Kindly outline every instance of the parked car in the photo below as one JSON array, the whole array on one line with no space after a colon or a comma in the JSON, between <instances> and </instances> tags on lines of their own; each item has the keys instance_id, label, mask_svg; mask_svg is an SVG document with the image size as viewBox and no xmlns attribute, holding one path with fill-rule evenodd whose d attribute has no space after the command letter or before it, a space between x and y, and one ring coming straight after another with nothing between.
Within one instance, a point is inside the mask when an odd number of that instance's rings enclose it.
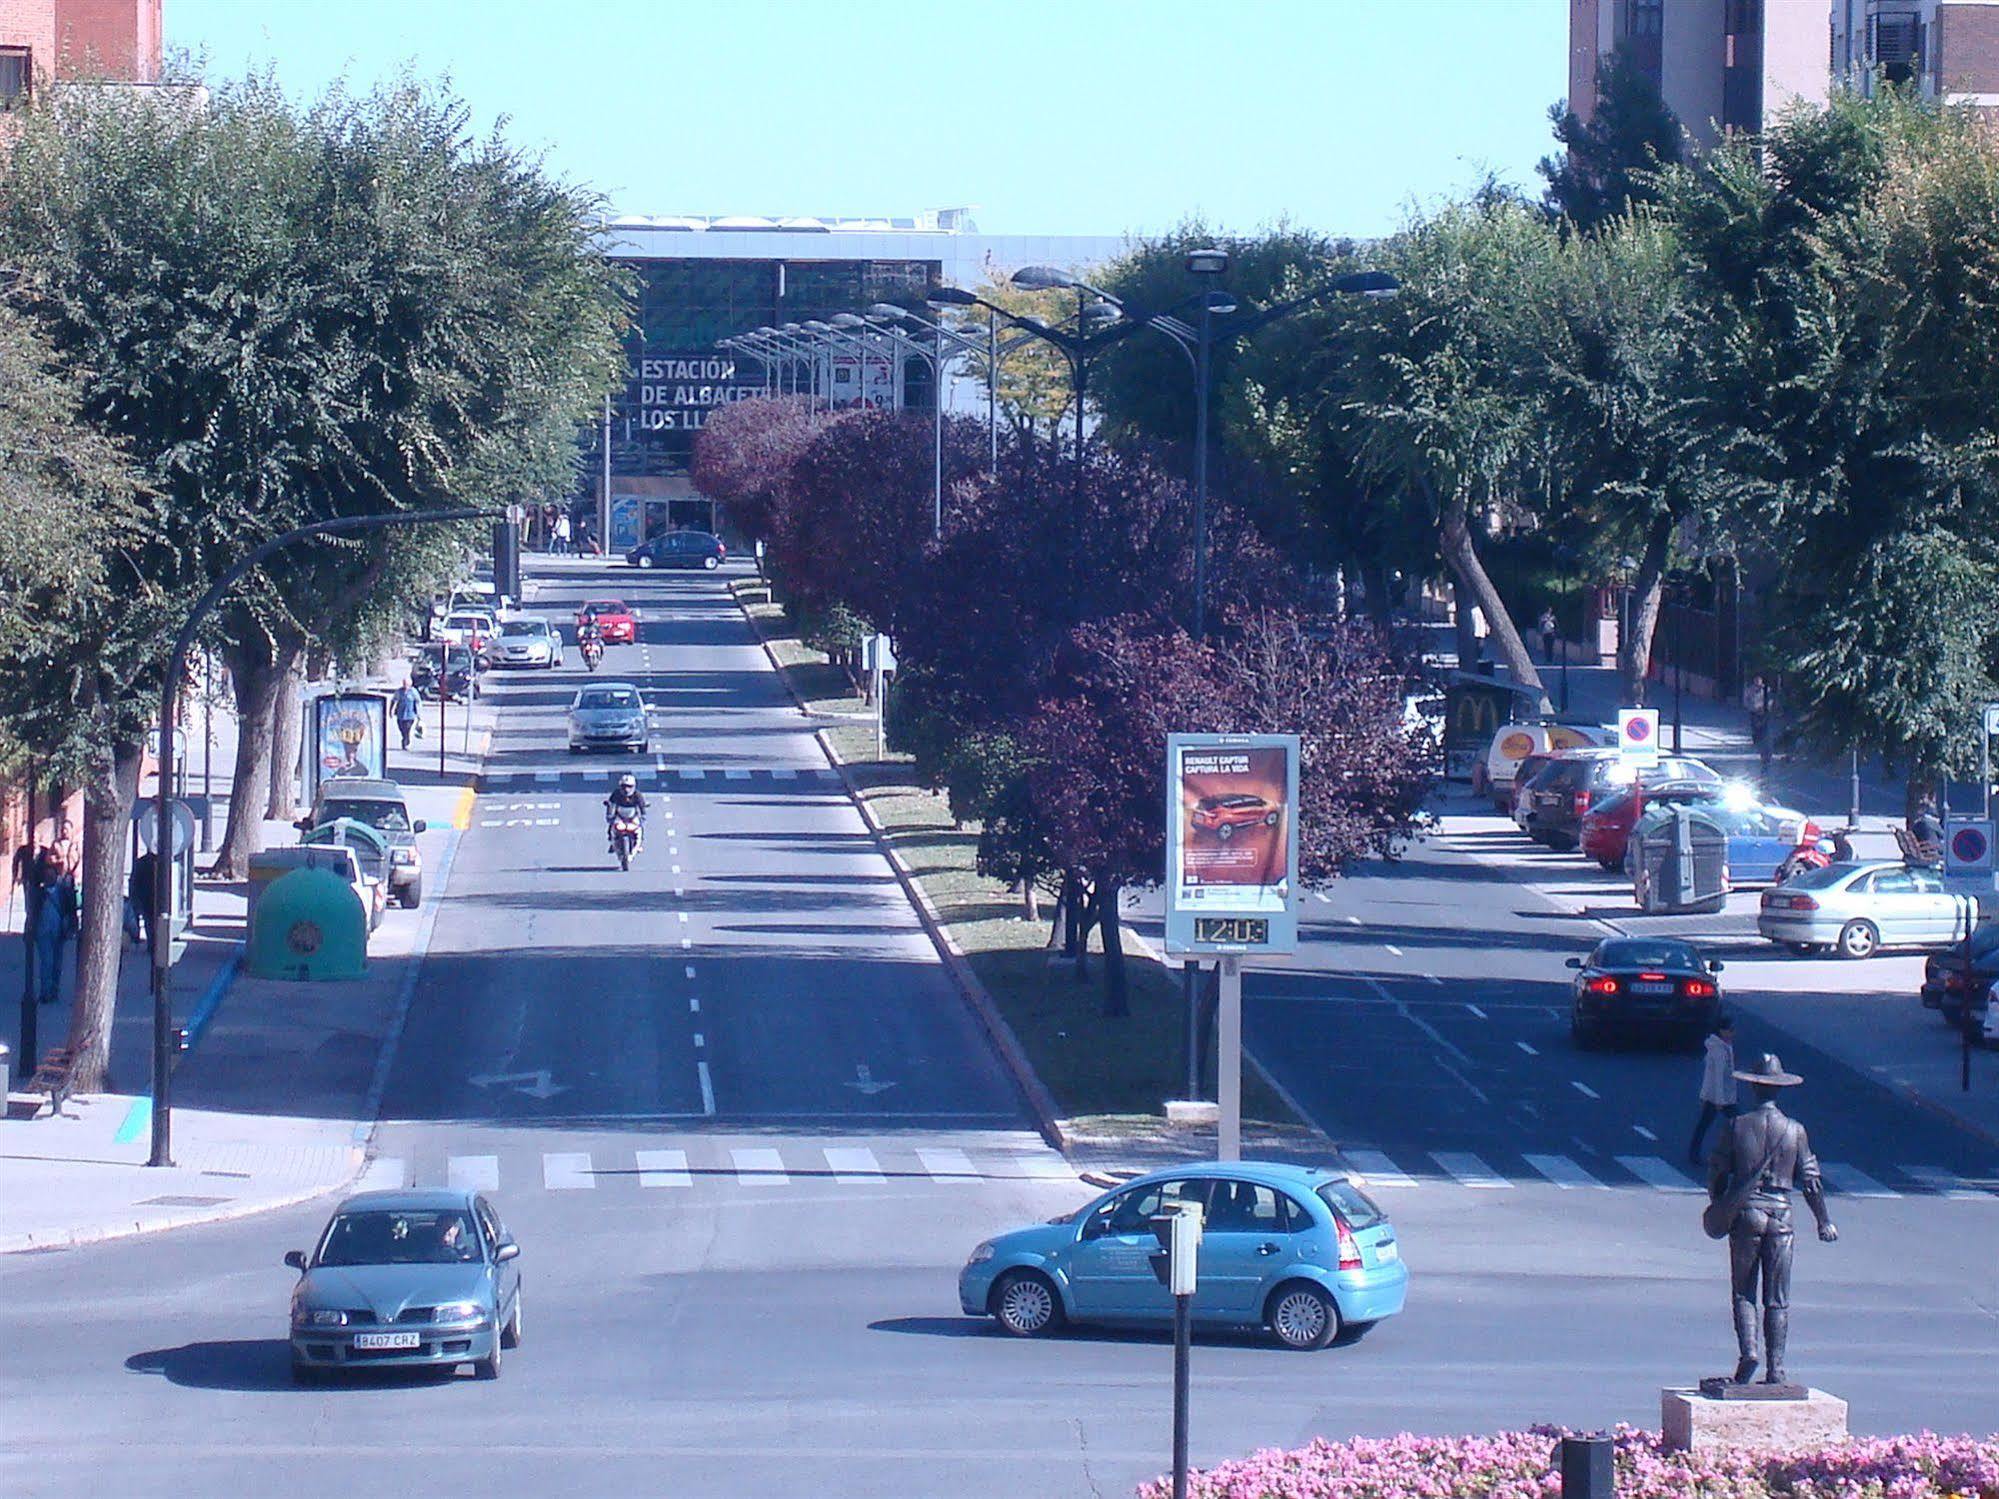
<instances>
[{"instance_id":1,"label":"parked car","mask_svg":"<svg viewBox=\"0 0 1999 1499\"><path fill-rule=\"evenodd\" d=\"M1613 747L1563 750L1536 779L1530 791L1534 799L1532 836L1558 850L1578 847L1582 821L1597 800L1634 783L1704 786L1720 791L1723 779L1702 761L1688 757L1662 757L1655 766L1639 768L1622 759Z\"/></svg>"},{"instance_id":2,"label":"parked car","mask_svg":"<svg viewBox=\"0 0 1999 1499\"><path fill-rule=\"evenodd\" d=\"M1532 836L1532 810L1534 805L1529 794L1533 782L1554 758L1556 751L1547 751L1528 755L1518 762L1512 782L1508 810L1512 819L1522 832Z\"/></svg>"},{"instance_id":3,"label":"parked car","mask_svg":"<svg viewBox=\"0 0 1999 1499\"><path fill-rule=\"evenodd\" d=\"M494 664L508 666L530 666L553 669L563 665L563 648L561 638L544 618L522 616L505 621L493 647Z\"/></svg>"},{"instance_id":4,"label":"parked car","mask_svg":"<svg viewBox=\"0 0 1999 1499\"><path fill-rule=\"evenodd\" d=\"M1472 790L1475 795L1490 796L1496 809L1505 812L1509 807L1518 765L1529 756L1576 748L1616 746L1615 727L1525 721L1506 724L1496 731L1485 753L1472 769Z\"/></svg>"},{"instance_id":5,"label":"parked car","mask_svg":"<svg viewBox=\"0 0 1999 1499\"><path fill-rule=\"evenodd\" d=\"M1831 948L1841 957L1861 960L1886 947L1940 947L1961 940L1977 919L1974 899L1948 891L1936 871L1891 860L1835 864L1809 871L1762 894L1757 927L1761 936L1803 955Z\"/></svg>"},{"instance_id":6,"label":"parked car","mask_svg":"<svg viewBox=\"0 0 1999 1499\"><path fill-rule=\"evenodd\" d=\"M416 835L427 831L424 819L411 819L402 787L391 781L358 777L342 777L321 782L309 815L297 824L302 832L345 818L366 824L386 839L389 853L389 898L406 910L421 905L424 867Z\"/></svg>"},{"instance_id":7,"label":"parked car","mask_svg":"<svg viewBox=\"0 0 1999 1499\"><path fill-rule=\"evenodd\" d=\"M568 709L568 745L572 754L600 748L625 749L644 754L649 745L649 725L646 707L638 689L628 682L602 682L580 688Z\"/></svg>"},{"instance_id":8,"label":"parked car","mask_svg":"<svg viewBox=\"0 0 1999 1499\"><path fill-rule=\"evenodd\" d=\"M323 851L314 858L333 861L333 871L351 887L363 908L368 931L372 933L380 924L387 907L388 846L385 840L364 824L347 820L337 820L303 831L300 842Z\"/></svg>"},{"instance_id":9,"label":"parked car","mask_svg":"<svg viewBox=\"0 0 1999 1499\"><path fill-rule=\"evenodd\" d=\"M1719 793L1712 787L1696 783L1668 782L1644 787L1642 795L1636 787L1625 787L1594 801L1581 823L1578 835L1580 851L1610 872L1626 868L1630 834L1645 811L1659 805L1692 804L1707 807L1719 802Z\"/></svg>"},{"instance_id":10,"label":"parked car","mask_svg":"<svg viewBox=\"0 0 1999 1499\"><path fill-rule=\"evenodd\" d=\"M1771 803L1733 801L1725 796L1700 802L1702 813L1718 824L1726 835L1730 887L1776 883L1779 870L1801 843L1820 837L1818 825L1800 811ZM1634 830L1639 838L1665 813L1647 809ZM1632 863L1627 853L1626 866L1628 872Z\"/></svg>"},{"instance_id":11,"label":"parked car","mask_svg":"<svg viewBox=\"0 0 1999 1499\"><path fill-rule=\"evenodd\" d=\"M578 627L593 621L606 644L635 643L638 618L637 611L630 608L622 601L613 599L598 599L586 602L576 615L575 622Z\"/></svg>"},{"instance_id":12,"label":"parked car","mask_svg":"<svg viewBox=\"0 0 1999 1499\"><path fill-rule=\"evenodd\" d=\"M478 610L460 609L449 614L433 633L433 639L447 644L468 647L482 662L490 660L489 648L499 628L494 614Z\"/></svg>"},{"instance_id":13,"label":"parked car","mask_svg":"<svg viewBox=\"0 0 1999 1499\"><path fill-rule=\"evenodd\" d=\"M1978 924L1971 935L1969 963L1961 940L1928 956L1919 995L1924 1006L1939 1011L1948 1024L1961 1024L1968 1012L1975 1019L1987 1006L1990 989L1999 979L1999 923Z\"/></svg>"},{"instance_id":14,"label":"parked car","mask_svg":"<svg viewBox=\"0 0 1999 1499\"><path fill-rule=\"evenodd\" d=\"M361 1368L472 1365L479 1378L498 1378L503 1350L516 1348L522 1338L522 1295L518 1247L483 1194L459 1190L363 1192L339 1204L312 1252L290 1251L283 1262L300 1272L291 1296L288 1338L293 1379L302 1384Z\"/></svg>"},{"instance_id":15,"label":"parked car","mask_svg":"<svg viewBox=\"0 0 1999 1499\"><path fill-rule=\"evenodd\" d=\"M442 686L445 701L477 700L479 693L478 677L482 668L478 660L467 647L458 646L414 650L410 655L411 682L423 698L435 699L439 694L439 657L442 652L445 665Z\"/></svg>"},{"instance_id":16,"label":"parked car","mask_svg":"<svg viewBox=\"0 0 1999 1499\"><path fill-rule=\"evenodd\" d=\"M1567 958L1567 966L1577 972L1572 987L1571 1032L1576 1044L1587 1049L1614 1035L1664 1037L1685 1046L1697 1046L1712 1028L1721 1007L1720 962L1704 959L1692 945L1680 939L1617 937L1599 942L1586 957Z\"/></svg>"},{"instance_id":17,"label":"parked car","mask_svg":"<svg viewBox=\"0 0 1999 1499\"><path fill-rule=\"evenodd\" d=\"M1200 798L1191 814L1190 821L1194 830L1211 833L1221 840L1230 840L1239 829L1258 826L1276 826L1281 816L1279 808L1261 796L1250 794L1230 794Z\"/></svg>"},{"instance_id":18,"label":"parked car","mask_svg":"<svg viewBox=\"0 0 1999 1499\"><path fill-rule=\"evenodd\" d=\"M1150 1221L1168 1202L1197 1202L1205 1213L1193 1320L1203 1326L1264 1326L1285 1347L1311 1350L1403 1310L1408 1276L1393 1228L1384 1212L1342 1172L1257 1162L1185 1164L1150 1173L1104 1194L1074 1214L985 1240L973 1250L959 1277L959 1304L967 1316L992 1316L1007 1333L1027 1338L1055 1331L1066 1322L1169 1326L1174 1302L1153 1272L1149 1256L1158 1247Z\"/></svg>"},{"instance_id":19,"label":"parked car","mask_svg":"<svg viewBox=\"0 0 1999 1499\"><path fill-rule=\"evenodd\" d=\"M707 532L686 530L662 533L626 552L627 564L643 569L662 568L694 568L712 570L718 568L727 555L725 544L717 537Z\"/></svg>"}]
</instances>

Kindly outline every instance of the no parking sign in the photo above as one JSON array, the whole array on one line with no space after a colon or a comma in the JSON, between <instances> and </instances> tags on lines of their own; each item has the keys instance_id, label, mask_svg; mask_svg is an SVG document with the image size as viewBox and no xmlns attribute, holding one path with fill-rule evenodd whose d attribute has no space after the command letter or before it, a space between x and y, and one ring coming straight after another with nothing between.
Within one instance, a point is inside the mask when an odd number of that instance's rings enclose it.
<instances>
[{"instance_id":1,"label":"no parking sign","mask_svg":"<svg viewBox=\"0 0 1999 1499\"><path fill-rule=\"evenodd\" d=\"M1945 840L1945 864L1947 872L1990 872L1993 867L1993 822L1988 820L1955 822L1949 827Z\"/></svg>"},{"instance_id":2,"label":"no parking sign","mask_svg":"<svg viewBox=\"0 0 1999 1499\"><path fill-rule=\"evenodd\" d=\"M1653 708L1631 707L1618 710L1618 747L1621 761L1636 766L1654 766L1659 761L1659 710Z\"/></svg>"}]
</instances>

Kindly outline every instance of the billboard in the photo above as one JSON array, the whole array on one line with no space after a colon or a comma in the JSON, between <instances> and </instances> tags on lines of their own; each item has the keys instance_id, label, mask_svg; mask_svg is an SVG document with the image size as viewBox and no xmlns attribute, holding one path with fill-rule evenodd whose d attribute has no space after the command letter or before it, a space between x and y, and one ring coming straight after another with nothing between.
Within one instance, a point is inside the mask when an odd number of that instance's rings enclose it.
<instances>
[{"instance_id":1,"label":"billboard","mask_svg":"<svg viewBox=\"0 0 1999 1499\"><path fill-rule=\"evenodd\" d=\"M1172 735L1167 740L1166 945L1173 954L1291 952L1296 946L1298 879L1298 738L1294 735Z\"/></svg>"},{"instance_id":2,"label":"billboard","mask_svg":"<svg viewBox=\"0 0 1999 1499\"><path fill-rule=\"evenodd\" d=\"M387 697L379 692L334 692L313 698L311 750L314 758L315 782L342 776L387 778L386 743Z\"/></svg>"}]
</instances>

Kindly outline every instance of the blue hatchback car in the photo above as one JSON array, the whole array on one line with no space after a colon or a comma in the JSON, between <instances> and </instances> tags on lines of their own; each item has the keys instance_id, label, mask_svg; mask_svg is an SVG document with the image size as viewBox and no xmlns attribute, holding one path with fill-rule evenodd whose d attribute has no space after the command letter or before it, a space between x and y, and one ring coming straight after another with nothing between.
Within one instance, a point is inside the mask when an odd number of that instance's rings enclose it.
<instances>
[{"instance_id":1,"label":"blue hatchback car","mask_svg":"<svg viewBox=\"0 0 1999 1499\"><path fill-rule=\"evenodd\" d=\"M1174 1201L1199 1203L1205 1215L1192 1315L1197 1324L1214 1327L1264 1326L1285 1347L1310 1350L1403 1310L1408 1275L1393 1228L1383 1211L1342 1172L1269 1163L1237 1162L1178 1166L1137 1177L1071 1215L979 1243L959 1276L959 1299L965 1315L992 1315L1006 1332L1023 1338L1048 1333L1068 1322L1128 1325L1171 1325L1174 1303L1152 1269L1151 1256L1159 1248L1149 1221Z\"/></svg>"}]
</instances>

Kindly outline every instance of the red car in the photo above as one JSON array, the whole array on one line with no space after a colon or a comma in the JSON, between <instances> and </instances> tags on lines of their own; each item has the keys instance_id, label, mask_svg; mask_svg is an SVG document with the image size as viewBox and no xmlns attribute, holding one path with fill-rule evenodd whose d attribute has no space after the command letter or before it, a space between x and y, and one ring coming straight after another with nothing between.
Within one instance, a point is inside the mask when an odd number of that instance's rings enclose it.
<instances>
[{"instance_id":1,"label":"red car","mask_svg":"<svg viewBox=\"0 0 1999 1499\"><path fill-rule=\"evenodd\" d=\"M1604 870L1615 871L1623 868L1629 841L1643 807L1670 802L1712 804L1721 800L1714 788L1675 784L1648 789L1642 799L1630 789L1618 791L1597 801L1583 817L1579 834L1579 847L1584 856L1595 860Z\"/></svg>"},{"instance_id":2,"label":"red car","mask_svg":"<svg viewBox=\"0 0 1999 1499\"><path fill-rule=\"evenodd\" d=\"M1191 823L1196 830L1211 832L1225 840L1233 837L1238 828L1258 825L1275 826L1279 819L1279 809L1262 797L1248 794L1201 797L1192 814Z\"/></svg>"},{"instance_id":3,"label":"red car","mask_svg":"<svg viewBox=\"0 0 1999 1499\"><path fill-rule=\"evenodd\" d=\"M600 599L586 602L578 612L575 621L578 627L594 622L605 644L635 643L638 617L622 600Z\"/></svg>"}]
</instances>

